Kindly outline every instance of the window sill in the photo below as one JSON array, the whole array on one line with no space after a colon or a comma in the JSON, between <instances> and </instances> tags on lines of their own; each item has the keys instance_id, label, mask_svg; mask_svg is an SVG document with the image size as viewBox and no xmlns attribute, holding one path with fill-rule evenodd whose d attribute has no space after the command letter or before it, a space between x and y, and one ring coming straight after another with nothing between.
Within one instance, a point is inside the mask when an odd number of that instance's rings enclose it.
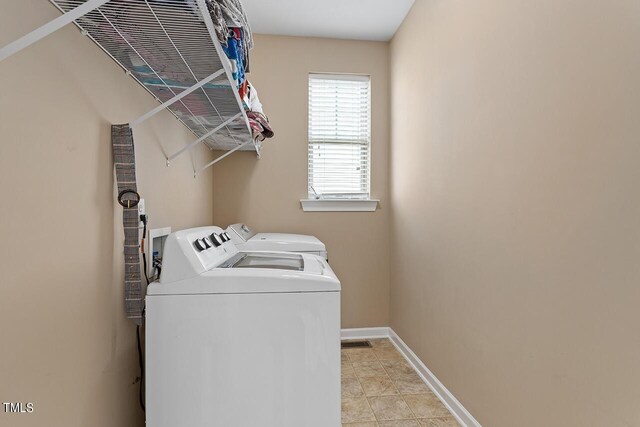
<instances>
[{"instance_id":1,"label":"window sill","mask_svg":"<svg viewBox=\"0 0 640 427\"><path fill-rule=\"evenodd\" d=\"M301 201L302 209L306 212L372 212L376 211L379 201L376 199L302 199Z\"/></svg>"}]
</instances>

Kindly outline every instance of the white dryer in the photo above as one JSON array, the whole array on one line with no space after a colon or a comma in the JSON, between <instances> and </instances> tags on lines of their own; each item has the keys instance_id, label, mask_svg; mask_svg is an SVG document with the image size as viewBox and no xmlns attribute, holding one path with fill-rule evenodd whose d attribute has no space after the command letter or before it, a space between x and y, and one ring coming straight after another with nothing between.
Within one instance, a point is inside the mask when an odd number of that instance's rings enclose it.
<instances>
[{"instance_id":1,"label":"white dryer","mask_svg":"<svg viewBox=\"0 0 640 427\"><path fill-rule=\"evenodd\" d=\"M227 234L241 251L279 251L303 253L307 253L321 256L328 261L328 254L324 243L314 236L297 234L275 233L256 233L245 224L241 223L231 225L225 230Z\"/></svg>"},{"instance_id":2,"label":"white dryer","mask_svg":"<svg viewBox=\"0 0 640 427\"><path fill-rule=\"evenodd\" d=\"M152 283L148 288L146 300L146 426L154 427L339 427L341 422L340 381L340 282L324 259L314 255L279 252L240 252L219 227L204 227L172 233L165 242L162 274L159 282Z\"/></svg>"}]
</instances>

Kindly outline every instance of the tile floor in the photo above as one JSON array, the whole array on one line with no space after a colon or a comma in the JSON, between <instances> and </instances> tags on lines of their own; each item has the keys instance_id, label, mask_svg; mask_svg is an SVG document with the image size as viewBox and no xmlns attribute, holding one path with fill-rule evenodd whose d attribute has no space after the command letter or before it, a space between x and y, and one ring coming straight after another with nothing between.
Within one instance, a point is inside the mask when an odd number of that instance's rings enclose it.
<instances>
[{"instance_id":1,"label":"tile floor","mask_svg":"<svg viewBox=\"0 0 640 427\"><path fill-rule=\"evenodd\" d=\"M369 340L373 348L350 348L342 350L342 427L458 427L459 425L446 408L422 381L418 375L388 339Z\"/></svg>"}]
</instances>

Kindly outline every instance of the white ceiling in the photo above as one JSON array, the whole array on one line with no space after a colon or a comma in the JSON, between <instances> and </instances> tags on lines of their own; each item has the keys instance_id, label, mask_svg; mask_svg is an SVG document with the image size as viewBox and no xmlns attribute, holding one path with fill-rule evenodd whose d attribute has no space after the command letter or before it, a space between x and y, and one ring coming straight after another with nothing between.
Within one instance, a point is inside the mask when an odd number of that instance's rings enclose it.
<instances>
[{"instance_id":1,"label":"white ceiling","mask_svg":"<svg viewBox=\"0 0 640 427\"><path fill-rule=\"evenodd\" d=\"M402 22L415 0L241 0L246 12L251 26L254 33L265 34L297 36L307 36L364 40L387 41L391 39Z\"/></svg>"}]
</instances>

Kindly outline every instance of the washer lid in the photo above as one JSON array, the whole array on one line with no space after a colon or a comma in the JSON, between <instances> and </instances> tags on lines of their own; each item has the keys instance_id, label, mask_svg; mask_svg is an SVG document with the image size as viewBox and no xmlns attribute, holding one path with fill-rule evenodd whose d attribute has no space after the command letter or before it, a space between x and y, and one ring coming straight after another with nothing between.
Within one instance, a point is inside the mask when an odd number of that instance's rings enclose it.
<instances>
[{"instance_id":1,"label":"washer lid","mask_svg":"<svg viewBox=\"0 0 640 427\"><path fill-rule=\"evenodd\" d=\"M246 244L238 244L238 249L243 250L285 251L294 252L322 252L326 250L325 244L314 236L294 234L276 233L258 233L249 239Z\"/></svg>"},{"instance_id":2,"label":"washer lid","mask_svg":"<svg viewBox=\"0 0 640 427\"><path fill-rule=\"evenodd\" d=\"M147 289L147 295L188 295L211 294L249 294L339 292L341 288L340 283L331 268L324 259L318 256L305 254L273 253L251 253L247 254L238 254L226 261L223 265L209 270L197 276L184 280L168 283L153 282ZM303 270L298 270L301 262Z\"/></svg>"},{"instance_id":3,"label":"washer lid","mask_svg":"<svg viewBox=\"0 0 640 427\"><path fill-rule=\"evenodd\" d=\"M245 268L270 269L296 271L305 271L305 263L301 254L259 252L253 253L246 253L242 252L235 255L222 264L220 267L225 268Z\"/></svg>"}]
</instances>

